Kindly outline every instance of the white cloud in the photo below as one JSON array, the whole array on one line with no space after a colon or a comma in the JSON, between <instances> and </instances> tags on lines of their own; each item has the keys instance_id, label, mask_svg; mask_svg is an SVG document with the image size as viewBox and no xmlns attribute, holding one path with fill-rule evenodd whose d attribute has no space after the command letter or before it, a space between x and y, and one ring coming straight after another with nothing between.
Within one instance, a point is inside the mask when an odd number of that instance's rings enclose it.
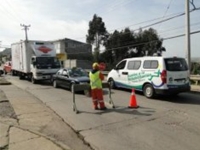
<instances>
[{"instance_id":1,"label":"white cloud","mask_svg":"<svg viewBox=\"0 0 200 150\"><path fill-rule=\"evenodd\" d=\"M87 33L89 20L92 20L93 15L96 14L100 16L105 23L107 30L118 29L120 30L128 26L132 29L135 29L153 22L148 22L143 24L132 26L133 24L160 17L164 15L170 0L129 0L108 0L104 1L98 0L77 0L75 1L67 0L1 0L0 15L1 20L0 25L0 41L2 41L2 45L7 45L25 38L24 32L20 26L20 22L27 25L31 24L30 30L28 32L29 39L48 40L52 40L64 38L69 38L85 42L85 37ZM185 32L183 27L179 29L169 30L177 27L184 26L185 22L185 17L183 16L153 27L158 30L158 34L162 37L166 37L174 35L181 34ZM179 54L184 55L184 44L185 42L184 37L171 40L164 41L164 45L167 49L166 55L172 55L175 50ZM167 15L185 11L184 0L172 0L171 6L169 8L166 15ZM200 34L192 35L191 41L192 55L200 56L200 54L196 52L200 47L199 42L200 38ZM191 24L197 23L199 19L200 11L191 12ZM191 26L191 30L200 30L200 26L198 24L195 26ZM197 8L200 7L200 1L194 1Z\"/></svg>"}]
</instances>

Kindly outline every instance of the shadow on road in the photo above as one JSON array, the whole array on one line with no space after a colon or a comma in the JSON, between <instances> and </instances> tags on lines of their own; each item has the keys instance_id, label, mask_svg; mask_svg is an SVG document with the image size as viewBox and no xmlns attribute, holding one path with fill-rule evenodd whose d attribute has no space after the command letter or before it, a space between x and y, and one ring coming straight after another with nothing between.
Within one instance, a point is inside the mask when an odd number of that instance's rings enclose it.
<instances>
[{"instance_id":1,"label":"shadow on road","mask_svg":"<svg viewBox=\"0 0 200 150\"><path fill-rule=\"evenodd\" d=\"M131 109L127 107L117 107L115 108L109 108L106 110L95 110L94 112L90 112L84 111L79 110L79 114L80 113L95 114L100 115L107 113L112 113L114 112L124 114L134 115L141 116L149 116L153 115L154 112L155 114L155 110L151 109L153 108L142 107Z\"/></svg>"},{"instance_id":2,"label":"shadow on road","mask_svg":"<svg viewBox=\"0 0 200 150\"><path fill-rule=\"evenodd\" d=\"M188 104L200 105L200 94L198 93L182 93L180 94L175 96L173 95L159 95L152 99L148 99L151 100L157 100L171 102L173 103ZM135 92L137 95L144 96L143 93L144 92L137 91ZM118 89L116 90L120 90L122 91L131 93L131 90L123 89Z\"/></svg>"},{"instance_id":3,"label":"shadow on road","mask_svg":"<svg viewBox=\"0 0 200 150\"><path fill-rule=\"evenodd\" d=\"M162 97L160 96L155 99L157 100L162 100L175 103L185 104L189 104L200 105L200 95L191 93L183 93L176 96L169 96L171 95Z\"/></svg>"}]
</instances>

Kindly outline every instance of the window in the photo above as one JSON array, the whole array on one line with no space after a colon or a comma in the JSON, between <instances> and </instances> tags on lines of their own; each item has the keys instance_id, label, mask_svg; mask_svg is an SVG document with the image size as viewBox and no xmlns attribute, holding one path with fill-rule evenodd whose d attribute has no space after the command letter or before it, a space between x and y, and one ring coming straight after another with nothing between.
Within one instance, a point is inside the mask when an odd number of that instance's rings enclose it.
<instances>
[{"instance_id":1,"label":"window","mask_svg":"<svg viewBox=\"0 0 200 150\"><path fill-rule=\"evenodd\" d=\"M145 60L143 66L144 69L157 69L158 67L158 61L156 60Z\"/></svg>"},{"instance_id":2,"label":"window","mask_svg":"<svg viewBox=\"0 0 200 150\"><path fill-rule=\"evenodd\" d=\"M185 60L186 59L178 58L168 58L170 59L165 59L166 69L169 71L184 71L188 70L188 66Z\"/></svg>"},{"instance_id":3,"label":"window","mask_svg":"<svg viewBox=\"0 0 200 150\"><path fill-rule=\"evenodd\" d=\"M116 69L124 69L126 64L126 60L121 62L116 66Z\"/></svg>"},{"instance_id":4,"label":"window","mask_svg":"<svg viewBox=\"0 0 200 150\"><path fill-rule=\"evenodd\" d=\"M139 69L141 65L141 61L137 60L135 61L130 61L128 64L128 69L131 70L138 70Z\"/></svg>"}]
</instances>

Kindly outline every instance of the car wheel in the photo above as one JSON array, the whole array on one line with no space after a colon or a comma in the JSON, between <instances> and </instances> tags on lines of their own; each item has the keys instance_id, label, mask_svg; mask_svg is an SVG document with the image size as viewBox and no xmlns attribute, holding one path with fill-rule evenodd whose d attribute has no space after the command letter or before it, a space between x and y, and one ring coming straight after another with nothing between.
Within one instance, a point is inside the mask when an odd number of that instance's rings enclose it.
<instances>
[{"instance_id":1,"label":"car wheel","mask_svg":"<svg viewBox=\"0 0 200 150\"><path fill-rule=\"evenodd\" d=\"M53 82L53 86L54 88L58 88L57 81L55 79Z\"/></svg>"},{"instance_id":2,"label":"car wheel","mask_svg":"<svg viewBox=\"0 0 200 150\"><path fill-rule=\"evenodd\" d=\"M153 98L155 96L155 92L153 86L150 84L146 84L143 89L143 91L144 95L148 98Z\"/></svg>"},{"instance_id":3,"label":"car wheel","mask_svg":"<svg viewBox=\"0 0 200 150\"><path fill-rule=\"evenodd\" d=\"M108 82L109 82L111 88L114 89L116 88L116 86L114 81L111 77Z\"/></svg>"}]
</instances>

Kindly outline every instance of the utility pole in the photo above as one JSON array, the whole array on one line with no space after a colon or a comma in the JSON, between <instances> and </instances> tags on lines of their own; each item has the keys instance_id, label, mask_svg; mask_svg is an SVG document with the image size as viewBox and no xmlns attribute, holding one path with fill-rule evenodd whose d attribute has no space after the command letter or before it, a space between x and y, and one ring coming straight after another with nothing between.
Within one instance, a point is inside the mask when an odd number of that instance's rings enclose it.
<instances>
[{"instance_id":1,"label":"utility pole","mask_svg":"<svg viewBox=\"0 0 200 150\"><path fill-rule=\"evenodd\" d=\"M30 26L31 25L27 25L21 24L19 25L22 26L24 28L25 32L25 38L27 42L28 40L27 30L28 30Z\"/></svg>"},{"instance_id":2,"label":"utility pole","mask_svg":"<svg viewBox=\"0 0 200 150\"><path fill-rule=\"evenodd\" d=\"M190 73L191 65L191 52L190 37L190 17L189 4L190 4L189 0L185 0L185 11L186 17L185 19L186 23L185 21L186 25L186 29L185 27L186 31L185 29L186 35L185 33L186 37L185 39L186 41L185 45L186 51L186 58L188 65L189 69L189 73Z\"/></svg>"}]
</instances>

